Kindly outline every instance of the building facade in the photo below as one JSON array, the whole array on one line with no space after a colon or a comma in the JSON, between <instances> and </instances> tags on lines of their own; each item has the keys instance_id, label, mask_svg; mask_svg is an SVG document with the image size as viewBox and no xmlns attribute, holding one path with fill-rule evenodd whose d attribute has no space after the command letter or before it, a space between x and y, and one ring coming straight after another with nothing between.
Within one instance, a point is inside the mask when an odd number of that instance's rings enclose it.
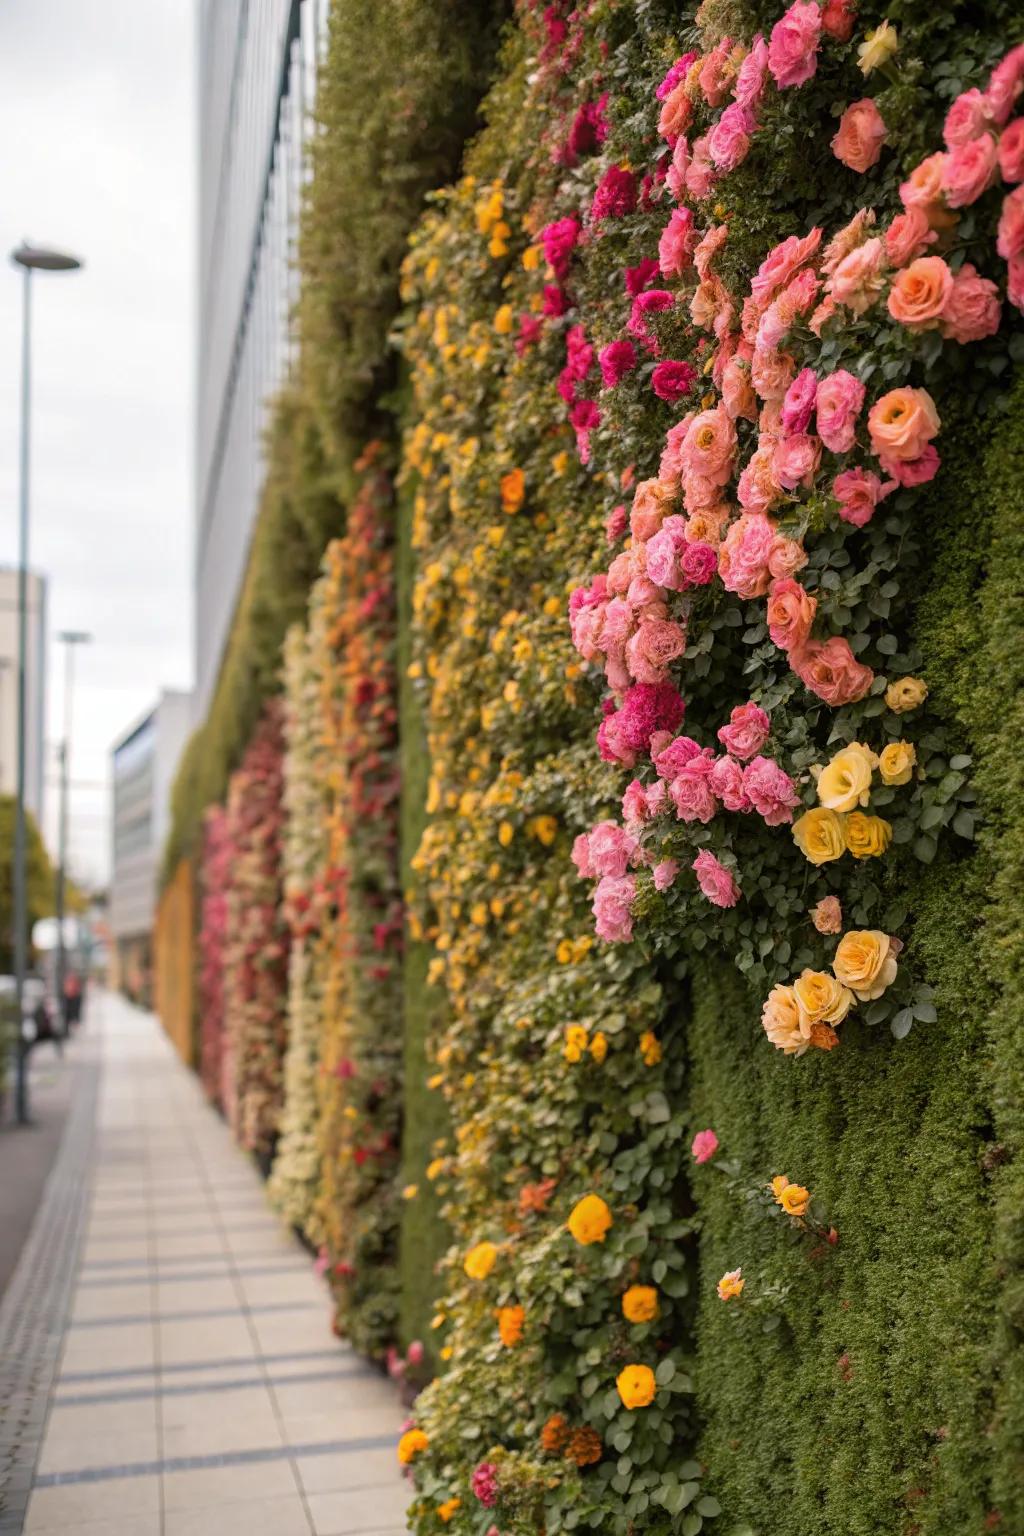
<instances>
[{"instance_id":1,"label":"building facade","mask_svg":"<svg viewBox=\"0 0 1024 1536\"><path fill-rule=\"evenodd\" d=\"M112 983L140 1000L149 1001L152 969L152 934L155 920L160 862L170 820L170 795L180 756L192 726L192 694L184 692L164 691L157 705L114 746L112 756L112 849L109 917Z\"/></svg>"},{"instance_id":2,"label":"building facade","mask_svg":"<svg viewBox=\"0 0 1024 1536\"><path fill-rule=\"evenodd\" d=\"M45 768L45 717L47 661L47 585L45 576L30 572L28 579L28 639L26 661L26 803L38 826L42 826ZM18 574L16 568L0 567L0 794L15 796L17 787L18 591Z\"/></svg>"},{"instance_id":3,"label":"building facade","mask_svg":"<svg viewBox=\"0 0 1024 1536\"><path fill-rule=\"evenodd\" d=\"M196 707L199 720L206 714L240 589L264 478L263 442L268 405L286 378L290 359L291 315L297 295L295 250L318 65L325 42L329 0L199 0L199 312L196 463Z\"/></svg>"}]
</instances>

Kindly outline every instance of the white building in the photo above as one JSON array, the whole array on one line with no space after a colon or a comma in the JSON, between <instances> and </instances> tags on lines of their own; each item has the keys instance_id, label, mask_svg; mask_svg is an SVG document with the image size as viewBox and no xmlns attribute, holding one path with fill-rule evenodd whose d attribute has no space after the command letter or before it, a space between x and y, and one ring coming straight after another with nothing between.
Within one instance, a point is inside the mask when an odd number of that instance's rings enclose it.
<instances>
[{"instance_id":1,"label":"white building","mask_svg":"<svg viewBox=\"0 0 1024 1536\"><path fill-rule=\"evenodd\" d=\"M43 821L45 696L47 660L47 578L30 571L27 592L28 639L26 661L26 803L40 828ZM18 600L18 571L14 568L0 566L0 793L14 796L17 785Z\"/></svg>"},{"instance_id":2,"label":"white building","mask_svg":"<svg viewBox=\"0 0 1024 1536\"><path fill-rule=\"evenodd\" d=\"M318 63L325 40L329 0L199 0L199 312L197 406L196 648L196 716L205 717L240 589L264 477L263 442L267 405L286 378L290 355L290 317L298 291L294 256Z\"/></svg>"},{"instance_id":3,"label":"white building","mask_svg":"<svg viewBox=\"0 0 1024 1536\"><path fill-rule=\"evenodd\" d=\"M118 964L116 981L134 996L146 997L152 968L152 941L161 857L170 822L170 795L179 760L192 726L192 693L164 691L155 708L129 730L112 749L112 852L109 915L109 928Z\"/></svg>"}]
</instances>

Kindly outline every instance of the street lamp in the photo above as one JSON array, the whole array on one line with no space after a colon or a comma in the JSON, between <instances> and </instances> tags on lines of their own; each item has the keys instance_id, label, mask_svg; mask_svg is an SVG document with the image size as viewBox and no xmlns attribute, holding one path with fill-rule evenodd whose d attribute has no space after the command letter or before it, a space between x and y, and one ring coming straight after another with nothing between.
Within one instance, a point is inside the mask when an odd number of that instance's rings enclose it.
<instances>
[{"instance_id":1,"label":"street lamp","mask_svg":"<svg viewBox=\"0 0 1024 1536\"><path fill-rule=\"evenodd\" d=\"M64 693L64 730L60 753L58 860L56 895L57 940L55 985L58 1017L63 1032L67 1034L67 1019L65 1006L66 956L64 926L65 912L69 798L68 794L72 719L73 660L75 645L90 643L92 636L86 632L69 630L58 633L58 640L65 646Z\"/></svg>"},{"instance_id":2,"label":"street lamp","mask_svg":"<svg viewBox=\"0 0 1024 1536\"><path fill-rule=\"evenodd\" d=\"M78 258L58 251L34 246L25 240L11 255L11 261L23 270L23 311L21 409L18 597L17 774L14 867L14 919L15 1009L17 1035L16 1074L16 1114L19 1125L28 1123L27 1055L23 1035L23 1003L27 953L26 827L25 818L26 729L27 584L29 552L31 345L31 280L33 271L63 272L77 270L82 264Z\"/></svg>"}]
</instances>

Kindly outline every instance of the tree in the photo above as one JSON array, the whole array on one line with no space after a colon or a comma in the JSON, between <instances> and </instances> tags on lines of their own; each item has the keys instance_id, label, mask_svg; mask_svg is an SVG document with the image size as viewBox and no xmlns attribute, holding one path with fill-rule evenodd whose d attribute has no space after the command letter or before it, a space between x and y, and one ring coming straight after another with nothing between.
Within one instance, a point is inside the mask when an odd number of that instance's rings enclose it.
<instances>
[{"instance_id":1,"label":"tree","mask_svg":"<svg viewBox=\"0 0 1024 1536\"><path fill-rule=\"evenodd\" d=\"M14 903L13 892L14 846L16 802L13 796L0 796L0 972L9 973L13 970L14 932ZM55 907L55 890L54 871L34 817L26 809L26 834L28 925L29 943L33 926L38 919L53 914Z\"/></svg>"}]
</instances>

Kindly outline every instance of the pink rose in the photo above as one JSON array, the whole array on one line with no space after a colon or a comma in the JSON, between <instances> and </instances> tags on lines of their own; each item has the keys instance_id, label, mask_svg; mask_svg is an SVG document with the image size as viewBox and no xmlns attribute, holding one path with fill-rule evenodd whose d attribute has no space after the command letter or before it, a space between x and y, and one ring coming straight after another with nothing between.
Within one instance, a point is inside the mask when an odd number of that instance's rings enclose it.
<instances>
[{"instance_id":1,"label":"pink rose","mask_svg":"<svg viewBox=\"0 0 1024 1536\"><path fill-rule=\"evenodd\" d=\"M625 291L631 297L635 297L649 287L659 273L659 262L654 258L646 258L634 267L624 269L623 274Z\"/></svg>"},{"instance_id":2,"label":"pink rose","mask_svg":"<svg viewBox=\"0 0 1024 1536\"><path fill-rule=\"evenodd\" d=\"M686 182L690 159L689 143L685 135L680 135L676 140L672 153L672 160L666 176L666 182L671 196L677 201L681 201L686 191Z\"/></svg>"},{"instance_id":3,"label":"pink rose","mask_svg":"<svg viewBox=\"0 0 1024 1536\"><path fill-rule=\"evenodd\" d=\"M977 200L995 181L998 162L997 144L989 133L953 149L947 155L942 177L942 188L947 206L952 209L968 206Z\"/></svg>"},{"instance_id":4,"label":"pink rose","mask_svg":"<svg viewBox=\"0 0 1024 1536\"><path fill-rule=\"evenodd\" d=\"M647 346L648 350L657 353L658 349L657 340L647 322L652 315L666 311L675 305L675 296L666 290L649 289L640 293L634 298L627 327L628 331Z\"/></svg>"},{"instance_id":5,"label":"pink rose","mask_svg":"<svg viewBox=\"0 0 1024 1536\"><path fill-rule=\"evenodd\" d=\"M863 527L872 518L876 506L888 492L877 475L859 468L854 468L845 471L836 477L832 489L833 495L840 501L839 518L858 528Z\"/></svg>"},{"instance_id":6,"label":"pink rose","mask_svg":"<svg viewBox=\"0 0 1024 1536\"><path fill-rule=\"evenodd\" d=\"M625 874L638 849L636 838L615 822L607 820L597 824L589 834L588 859L590 875L600 877L619 877Z\"/></svg>"},{"instance_id":7,"label":"pink rose","mask_svg":"<svg viewBox=\"0 0 1024 1536\"><path fill-rule=\"evenodd\" d=\"M747 813L753 808L743 789L743 768L733 757L726 755L714 761L709 778L710 787L726 809L732 812Z\"/></svg>"},{"instance_id":8,"label":"pink rose","mask_svg":"<svg viewBox=\"0 0 1024 1536\"><path fill-rule=\"evenodd\" d=\"M846 370L840 369L821 381L818 387L816 403L816 423L818 433L827 449L835 453L848 453L855 442L856 422L864 403L865 387L857 378Z\"/></svg>"},{"instance_id":9,"label":"pink rose","mask_svg":"<svg viewBox=\"0 0 1024 1536\"><path fill-rule=\"evenodd\" d=\"M626 645L627 665L632 676L638 683L656 685L665 681L669 664L686 650L686 629L670 620L645 617Z\"/></svg>"},{"instance_id":10,"label":"pink rose","mask_svg":"<svg viewBox=\"0 0 1024 1536\"><path fill-rule=\"evenodd\" d=\"M1000 170L1004 180L1013 183L1024 181L1024 118L1017 118L1007 126L999 142L998 151Z\"/></svg>"},{"instance_id":11,"label":"pink rose","mask_svg":"<svg viewBox=\"0 0 1024 1536\"><path fill-rule=\"evenodd\" d=\"M900 459L890 459L885 456L880 456L880 462L884 470L900 486L917 486L930 481L938 471L941 461L937 451L930 443L917 458L912 460Z\"/></svg>"},{"instance_id":12,"label":"pink rose","mask_svg":"<svg viewBox=\"0 0 1024 1536\"><path fill-rule=\"evenodd\" d=\"M851 104L842 115L837 132L830 143L837 159L851 169L861 174L877 163L887 138L886 125L873 100L866 98Z\"/></svg>"},{"instance_id":13,"label":"pink rose","mask_svg":"<svg viewBox=\"0 0 1024 1536\"><path fill-rule=\"evenodd\" d=\"M729 527L719 551L719 574L726 589L746 599L762 596L768 589L770 578L768 563L772 550L775 533L774 527L763 513L745 512Z\"/></svg>"},{"instance_id":14,"label":"pink rose","mask_svg":"<svg viewBox=\"0 0 1024 1536\"><path fill-rule=\"evenodd\" d=\"M679 870L679 864L674 859L664 859L654 866L652 872L655 889L662 892L671 887L675 880Z\"/></svg>"},{"instance_id":15,"label":"pink rose","mask_svg":"<svg viewBox=\"0 0 1024 1536\"><path fill-rule=\"evenodd\" d=\"M663 361L654 368L651 378L652 389L659 398L669 403L675 403L689 393L697 377L696 371L691 364L684 361Z\"/></svg>"},{"instance_id":16,"label":"pink rose","mask_svg":"<svg viewBox=\"0 0 1024 1536\"><path fill-rule=\"evenodd\" d=\"M599 354L599 364L605 388L613 388L636 366L637 358L635 349L631 342L624 340L617 340L604 347Z\"/></svg>"},{"instance_id":17,"label":"pink rose","mask_svg":"<svg viewBox=\"0 0 1024 1536\"><path fill-rule=\"evenodd\" d=\"M710 194L716 178L715 169L708 153L707 136L701 136L694 141L691 147L691 156L687 167L685 181L687 192L696 200L702 200Z\"/></svg>"},{"instance_id":18,"label":"pink rose","mask_svg":"<svg viewBox=\"0 0 1024 1536\"><path fill-rule=\"evenodd\" d=\"M959 95L949 109L946 116L943 131L944 142L949 149L961 146L979 137L988 130L993 121L991 109L986 98L980 90L973 88Z\"/></svg>"},{"instance_id":19,"label":"pink rose","mask_svg":"<svg viewBox=\"0 0 1024 1536\"><path fill-rule=\"evenodd\" d=\"M727 107L708 135L707 145L709 157L721 172L728 173L736 169L742 162L749 151L751 137L757 126L753 115L739 103L733 102Z\"/></svg>"},{"instance_id":20,"label":"pink rose","mask_svg":"<svg viewBox=\"0 0 1024 1536\"><path fill-rule=\"evenodd\" d=\"M570 306L570 301L567 294L559 286L549 284L544 286L543 293L543 312L546 317L553 318L558 318L567 312Z\"/></svg>"},{"instance_id":21,"label":"pink rose","mask_svg":"<svg viewBox=\"0 0 1024 1536\"><path fill-rule=\"evenodd\" d=\"M792 822L792 809L799 805L800 801L793 781L773 760L758 755L744 768L743 787L756 812L761 815L767 825L774 826Z\"/></svg>"},{"instance_id":22,"label":"pink rose","mask_svg":"<svg viewBox=\"0 0 1024 1536\"><path fill-rule=\"evenodd\" d=\"M913 207L894 217L885 233L886 255L890 268L898 268L920 255L938 238L921 209Z\"/></svg>"},{"instance_id":23,"label":"pink rose","mask_svg":"<svg viewBox=\"0 0 1024 1536\"><path fill-rule=\"evenodd\" d=\"M986 93L987 104L996 123L1001 126L1007 122L1013 110L1014 105L1024 86L1024 44L1019 44L1009 52L991 74Z\"/></svg>"},{"instance_id":24,"label":"pink rose","mask_svg":"<svg viewBox=\"0 0 1024 1536\"><path fill-rule=\"evenodd\" d=\"M554 271L557 278L564 279L568 272L571 256L579 238L581 227L575 218L566 218L547 225L541 231L540 237L547 263Z\"/></svg>"},{"instance_id":25,"label":"pink rose","mask_svg":"<svg viewBox=\"0 0 1024 1536\"><path fill-rule=\"evenodd\" d=\"M717 550L709 544L700 540L688 540L682 552L679 563L685 586L702 586L710 584L716 574L718 563Z\"/></svg>"},{"instance_id":26,"label":"pink rose","mask_svg":"<svg viewBox=\"0 0 1024 1536\"><path fill-rule=\"evenodd\" d=\"M811 78L816 70L821 27L821 12L814 0L795 0L789 9L775 25L770 35L768 55L768 68L780 89L801 85Z\"/></svg>"},{"instance_id":27,"label":"pink rose","mask_svg":"<svg viewBox=\"0 0 1024 1536\"><path fill-rule=\"evenodd\" d=\"M815 228L805 237L791 236L772 249L762 262L751 283L751 296L763 308L779 290L783 288L795 274L816 252L820 244L822 232L821 228Z\"/></svg>"},{"instance_id":28,"label":"pink rose","mask_svg":"<svg viewBox=\"0 0 1024 1536\"><path fill-rule=\"evenodd\" d=\"M943 336L961 343L968 343L995 334L999 327L1001 315L1001 305L998 288L994 282L980 276L972 264L965 262L955 277L941 317L941 328Z\"/></svg>"},{"instance_id":29,"label":"pink rose","mask_svg":"<svg viewBox=\"0 0 1024 1536\"><path fill-rule=\"evenodd\" d=\"M805 367L797 375L788 388L782 404L781 419L782 430L787 436L806 433L814 410L818 384L817 378L812 368Z\"/></svg>"},{"instance_id":30,"label":"pink rose","mask_svg":"<svg viewBox=\"0 0 1024 1536\"><path fill-rule=\"evenodd\" d=\"M685 584L679 570L679 556L686 546L684 519L676 513L665 519L660 529L647 543L647 571L649 576L658 586L672 590L682 590Z\"/></svg>"},{"instance_id":31,"label":"pink rose","mask_svg":"<svg viewBox=\"0 0 1024 1536\"><path fill-rule=\"evenodd\" d=\"M698 77L698 85L709 106L718 107L724 102L735 73L735 69L732 58L733 46L732 39L727 36L720 41L703 60Z\"/></svg>"},{"instance_id":32,"label":"pink rose","mask_svg":"<svg viewBox=\"0 0 1024 1536\"><path fill-rule=\"evenodd\" d=\"M1004 200L997 231L997 252L1006 262L1012 262L1024 255L1024 187L1019 187Z\"/></svg>"},{"instance_id":33,"label":"pink rose","mask_svg":"<svg viewBox=\"0 0 1024 1536\"><path fill-rule=\"evenodd\" d=\"M782 489L774 470L774 442L766 438L759 445L740 474L737 486L737 498L746 512L766 514L781 499Z\"/></svg>"},{"instance_id":34,"label":"pink rose","mask_svg":"<svg viewBox=\"0 0 1024 1536\"><path fill-rule=\"evenodd\" d=\"M827 0L822 11L822 30L830 37L837 41L846 42L850 40L856 18L857 0Z\"/></svg>"},{"instance_id":35,"label":"pink rose","mask_svg":"<svg viewBox=\"0 0 1024 1536\"><path fill-rule=\"evenodd\" d=\"M718 802L709 782L712 766L711 753L701 753L688 761L669 784L669 792L676 809L678 819L688 822L698 821L706 823L712 820L718 811Z\"/></svg>"},{"instance_id":36,"label":"pink rose","mask_svg":"<svg viewBox=\"0 0 1024 1536\"><path fill-rule=\"evenodd\" d=\"M874 679L873 670L857 661L846 639L840 636L833 636L824 642L811 640L798 652L790 653L790 664L805 686L831 707L836 708L863 698L870 689Z\"/></svg>"},{"instance_id":37,"label":"pink rose","mask_svg":"<svg viewBox=\"0 0 1024 1536\"><path fill-rule=\"evenodd\" d=\"M595 929L598 937L608 942L629 942L632 938L633 930L631 908L635 893L635 876L625 875L621 877L604 877L595 888L592 906L595 919Z\"/></svg>"},{"instance_id":38,"label":"pink rose","mask_svg":"<svg viewBox=\"0 0 1024 1536\"><path fill-rule=\"evenodd\" d=\"M743 762L758 753L770 734L770 716L752 701L732 709L729 723L718 729L717 738L731 755Z\"/></svg>"},{"instance_id":39,"label":"pink rose","mask_svg":"<svg viewBox=\"0 0 1024 1536\"><path fill-rule=\"evenodd\" d=\"M733 420L742 419L754 421L757 415L757 403L751 380L750 363L746 360L734 355L726 364L722 376L722 387L723 402L728 413Z\"/></svg>"},{"instance_id":40,"label":"pink rose","mask_svg":"<svg viewBox=\"0 0 1024 1536\"><path fill-rule=\"evenodd\" d=\"M733 876L709 850L703 849L698 854L691 867L695 871L702 894L713 904L722 908L731 908L737 904L742 893ZM706 1157L712 1155L713 1147Z\"/></svg>"},{"instance_id":41,"label":"pink rose","mask_svg":"<svg viewBox=\"0 0 1024 1536\"><path fill-rule=\"evenodd\" d=\"M750 112L755 112L763 94L768 66L768 45L759 33L751 46L750 50L740 65L734 88L734 100L740 106Z\"/></svg>"},{"instance_id":42,"label":"pink rose","mask_svg":"<svg viewBox=\"0 0 1024 1536\"><path fill-rule=\"evenodd\" d=\"M821 449L820 439L809 433L780 438L775 446L773 457L773 470L781 486L790 491L796 491L798 487L811 488L820 461Z\"/></svg>"},{"instance_id":43,"label":"pink rose","mask_svg":"<svg viewBox=\"0 0 1024 1536\"><path fill-rule=\"evenodd\" d=\"M652 762L660 778L669 781L676 777L691 760L702 756L702 750L692 738L685 736L671 738L666 744L656 747L652 740Z\"/></svg>"},{"instance_id":44,"label":"pink rose","mask_svg":"<svg viewBox=\"0 0 1024 1536\"><path fill-rule=\"evenodd\" d=\"M664 276L681 276L691 264L693 251L697 239L692 213L688 207L674 210L660 237L658 250L660 270Z\"/></svg>"},{"instance_id":45,"label":"pink rose","mask_svg":"<svg viewBox=\"0 0 1024 1536\"><path fill-rule=\"evenodd\" d=\"M612 165L607 169L595 190L590 209L590 221L595 223L614 217L621 217L633 211L636 206L636 183L633 173L616 165Z\"/></svg>"},{"instance_id":46,"label":"pink rose","mask_svg":"<svg viewBox=\"0 0 1024 1536\"><path fill-rule=\"evenodd\" d=\"M1010 302L1024 312L1024 256L1019 256L1010 260L1008 265L1007 284L1007 296Z\"/></svg>"},{"instance_id":47,"label":"pink rose","mask_svg":"<svg viewBox=\"0 0 1024 1536\"><path fill-rule=\"evenodd\" d=\"M735 425L722 403L714 408L699 413L690 424L683 445L681 456L684 466L694 473L720 485L727 483L732 471L737 442Z\"/></svg>"},{"instance_id":48,"label":"pink rose","mask_svg":"<svg viewBox=\"0 0 1024 1536\"><path fill-rule=\"evenodd\" d=\"M834 300L848 308L857 316L866 312L879 298L884 287L885 248L880 238L876 236L859 245L840 261L830 279L830 290Z\"/></svg>"},{"instance_id":49,"label":"pink rose","mask_svg":"<svg viewBox=\"0 0 1024 1536\"><path fill-rule=\"evenodd\" d=\"M714 1130L706 1129L696 1134L691 1145L691 1152L694 1159L699 1165L707 1162L713 1157L719 1146L719 1142Z\"/></svg>"},{"instance_id":50,"label":"pink rose","mask_svg":"<svg viewBox=\"0 0 1024 1536\"><path fill-rule=\"evenodd\" d=\"M683 719L685 707L683 699L670 683L657 685L634 685L626 692L617 717L623 737L634 752L647 752L652 737L658 730L674 731Z\"/></svg>"},{"instance_id":51,"label":"pink rose","mask_svg":"<svg viewBox=\"0 0 1024 1536\"><path fill-rule=\"evenodd\" d=\"M772 641L780 649L789 652L802 648L807 642L817 609L817 600L792 577L772 582L767 609L767 622Z\"/></svg>"}]
</instances>

